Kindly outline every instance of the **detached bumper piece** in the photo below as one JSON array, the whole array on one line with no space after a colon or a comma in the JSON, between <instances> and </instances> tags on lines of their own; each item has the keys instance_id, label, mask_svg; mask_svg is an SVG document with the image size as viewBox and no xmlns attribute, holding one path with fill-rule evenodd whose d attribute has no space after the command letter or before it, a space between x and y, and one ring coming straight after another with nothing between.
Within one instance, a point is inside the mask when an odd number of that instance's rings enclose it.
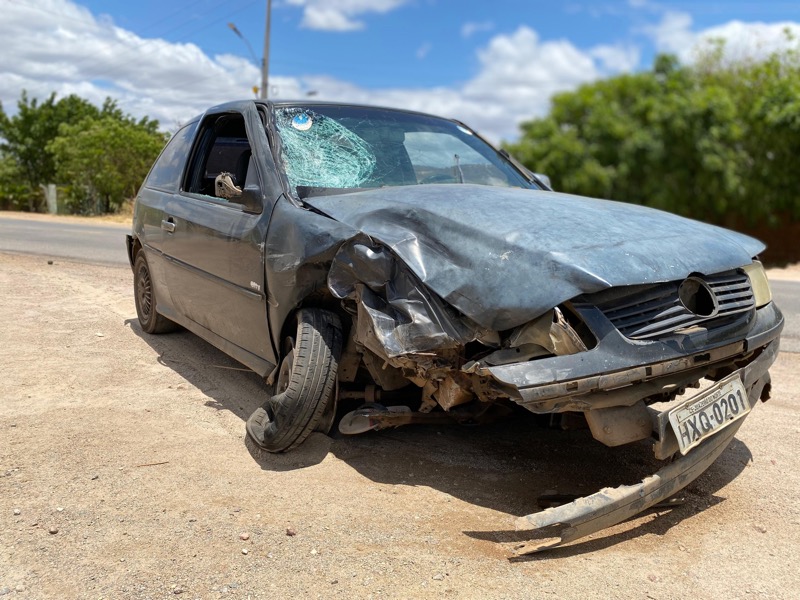
<instances>
[{"instance_id":1,"label":"detached bumper piece","mask_svg":"<svg viewBox=\"0 0 800 600\"><path fill-rule=\"evenodd\" d=\"M638 484L613 488L606 488L596 493L567 504L518 518L515 523L517 531L532 531L531 540L513 545L510 550L517 556L530 554L563 545L622 522L670 498L693 481L709 467L731 442L744 420L740 419L717 432L698 446L661 469ZM752 408L762 396L770 380L767 370L777 356L778 346L777 341L770 344L756 360L738 371L747 393L748 402Z\"/></svg>"}]
</instances>

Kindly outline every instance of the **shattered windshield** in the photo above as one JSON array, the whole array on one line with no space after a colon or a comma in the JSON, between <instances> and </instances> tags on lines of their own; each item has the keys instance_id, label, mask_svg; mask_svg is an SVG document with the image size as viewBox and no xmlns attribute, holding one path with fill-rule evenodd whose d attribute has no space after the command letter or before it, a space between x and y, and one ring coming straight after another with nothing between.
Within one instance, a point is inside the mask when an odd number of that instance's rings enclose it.
<instances>
[{"instance_id":1,"label":"shattered windshield","mask_svg":"<svg viewBox=\"0 0 800 600\"><path fill-rule=\"evenodd\" d=\"M474 184L509 187L532 187L530 183L501 155L466 128L451 121L425 115L375 108L327 105L299 106L278 105L275 109L275 124L280 137L280 158L290 185L300 196L334 190L427 184Z\"/></svg>"}]
</instances>

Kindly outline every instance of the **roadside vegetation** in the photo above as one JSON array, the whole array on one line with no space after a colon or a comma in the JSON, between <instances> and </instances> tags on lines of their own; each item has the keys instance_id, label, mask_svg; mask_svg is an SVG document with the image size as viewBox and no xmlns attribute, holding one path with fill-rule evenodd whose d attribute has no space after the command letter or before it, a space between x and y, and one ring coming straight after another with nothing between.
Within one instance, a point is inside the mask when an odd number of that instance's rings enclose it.
<instances>
[{"instance_id":1,"label":"roadside vegetation","mask_svg":"<svg viewBox=\"0 0 800 600\"><path fill-rule=\"evenodd\" d=\"M520 140L505 147L532 170L547 174L558 191L643 204L736 229L751 230L760 226L783 226L800 218L800 204L796 157L800 154L800 55L796 49L777 52L762 60L728 56L722 43L716 44L691 66L681 65L674 56L659 55L651 71L623 75L592 83L554 97L549 115L523 123Z\"/></svg>"},{"instance_id":2,"label":"roadside vegetation","mask_svg":"<svg viewBox=\"0 0 800 600\"><path fill-rule=\"evenodd\" d=\"M43 102L29 98L24 90L17 104L17 112L10 117L0 104L0 208L36 212L46 212L46 185L57 184L58 212L69 214L104 214L118 211L135 193L168 137L160 131L158 122L147 118L137 120L123 112L112 99L107 99L100 108L74 94L57 100L54 92Z\"/></svg>"}]
</instances>

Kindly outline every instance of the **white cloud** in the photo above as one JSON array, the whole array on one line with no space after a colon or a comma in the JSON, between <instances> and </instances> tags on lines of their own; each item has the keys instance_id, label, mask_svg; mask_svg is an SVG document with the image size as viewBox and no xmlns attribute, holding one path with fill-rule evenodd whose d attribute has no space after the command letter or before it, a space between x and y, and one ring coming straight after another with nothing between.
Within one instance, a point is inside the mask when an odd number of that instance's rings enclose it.
<instances>
[{"instance_id":1,"label":"white cloud","mask_svg":"<svg viewBox=\"0 0 800 600\"><path fill-rule=\"evenodd\" d=\"M479 69L474 77L459 87L405 88L370 90L327 77L305 77L302 84L310 89L319 90L319 99L340 100L399 107L457 118L473 127L492 141L517 137L519 122L546 114L552 95L605 75L635 68L638 58L638 50L627 46L598 46L585 51L564 40L543 40L533 29L523 26L511 33L496 35L478 53Z\"/></svg>"},{"instance_id":2,"label":"white cloud","mask_svg":"<svg viewBox=\"0 0 800 600\"><path fill-rule=\"evenodd\" d=\"M600 45L591 49L589 53L592 57L600 61L605 71L610 72L629 72L635 69L640 63L641 52L637 47L629 45Z\"/></svg>"},{"instance_id":3,"label":"white cloud","mask_svg":"<svg viewBox=\"0 0 800 600\"><path fill-rule=\"evenodd\" d=\"M462 25L461 30L461 34L463 38L470 38L474 33L492 31L495 27L494 23L490 21L485 21L481 22L467 22Z\"/></svg>"},{"instance_id":4,"label":"white cloud","mask_svg":"<svg viewBox=\"0 0 800 600\"><path fill-rule=\"evenodd\" d=\"M27 89L31 96L45 98L54 90L60 96L75 93L99 105L107 95L117 99L122 109L136 116L150 116L170 130L213 104L251 95L251 87L261 79L258 70L249 60L233 55L209 56L196 46L142 38L66 0L40 0L36 6L7 2L0 28L3 50L0 54L0 99L6 109L12 111L22 89ZM634 48L601 45L584 51L565 40L542 40L534 30L522 26L512 33L495 35L478 53L478 70L474 76L463 84L447 87L370 89L322 75L286 77L274 72L270 77L270 97L299 98L314 90L319 99L394 106L449 116L463 120L494 141L516 137L519 121L546 114L551 95L606 74L629 69L638 59Z\"/></svg>"},{"instance_id":5,"label":"white cloud","mask_svg":"<svg viewBox=\"0 0 800 600\"><path fill-rule=\"evenodd\" d=\"M644 33L648 34L653 40L658 51L676 54L683 52L690 52L697 40L696 34L691 31L692 25L692 19L689 14L678 12L667 12L663 15L660 24L643 28Z\"/></svg>"},{"instance_id":6,"label":"white cloud","mask_svg":"<svg viewBox=\"0 0 800 600\"><path fill-rule=\"evenodd\" d=\"M693 29L693 22L690 14L679 12L666 12L658 24L645 28L644 32L650 36L660 52L674 53L685 62L691 62L697 58L698 54L717 40L724 40L726 57L733 59L762 59L777 51L789 48L797 48L797 40L800 36L800 23L792 22L784 22L772 23L731 21L721 25L697 31Z\"/></svg>"},{"instance_id":7,"label":"white cloud","mask_svg":"<svg viewBox=\"0 0 800 600\"><path fill-rule=\"evenodd\" d=\"M99 105L106 96L117 98L125 110L137 115L149 114L169 127L213 103L246 94L259 77L258 69L244 58L228 55L210 57L194 44L177 44L158 39L144 39L116 26L108 20L95 18L90 12L65 0L41 0L34 6L15 3L4 3L0 32L4 47L0 59L0 99L8 110L12 108L22 89L27 89L31 96L45 97L54 90L58 95L78 94Z\"/></svg>"},{"instance_id":8,"label":"white cloud","mask_svg":"<svg viewBox=\"0 0 800 600\"><path fill-rule=\"evenodd\" d=\"M398 8L410 0L288 0L287 4L304 8L301 26L311 29L343 32L364 29L363 21L355 20L358 16L369 13L377 13L382 14Z\"/></svg>"},{"instance_id":9,"label":"white cloud","mask_svg":"<svg viewBox=\"0 0 800 600\"><path fill-rule=\"evenodd\" d=\"M427 57L432 48L432 44L429 42L425 42L417 49L416 53L416 57L420 60L422 60Z\"/></svg>"},{"instance_id":10,"label":"white cloud","mask_svg":"<svg viewBox=\"0 0 800 600\"><path fill-rule=\"evenodd\" d=\"M512 135L516 130L516 126L522 119L544 114L547 110L551 94L573 88L581 83L597 78L601 74L598 65L589 54L580 50L566 40L541 41L537 33L531 29L523 26L512 34L495 36L478 54L481 70L478 75L463 87L463 94L480 107L480 113L476 115L482 123L494 131L502 130L504 136Z\"/></svg>"},{"instance_id":11,"label":"white cloud","mask_svg":"<svg viewBox=\"0 0 800 600\"><path fill-rule=\"evenodd\" d=\"M518 136L518 126L521 121L543 115L548 111L551 94L570 89L603 75L612 65L630 67L633 53L630 49L605 46L589 51L582 51L566 40L542 41L536 32L526 27L520 27L514 33L495 36L478 54L480 67L476 76L462 86L412 89L400 88L371 90L328 77L305 77L302 84L309 89L319 90L318 98L325 100L341 100L398 107L448 116L464 121L494 142Z\"/></svg>"},{"instance_id":12,"label":"white cloud","mask_svg":"<svg viewBox=\"0 0 800 600\"><path fill-rule=\"evenodd\" d=\"M364 28L363 22L350 19L346 14L338 10L314 6L310 6L305 9L303 18L301 25L305 28L328 31L337 31L341 32L359 30Z\"/></svg>"}]
</instances>

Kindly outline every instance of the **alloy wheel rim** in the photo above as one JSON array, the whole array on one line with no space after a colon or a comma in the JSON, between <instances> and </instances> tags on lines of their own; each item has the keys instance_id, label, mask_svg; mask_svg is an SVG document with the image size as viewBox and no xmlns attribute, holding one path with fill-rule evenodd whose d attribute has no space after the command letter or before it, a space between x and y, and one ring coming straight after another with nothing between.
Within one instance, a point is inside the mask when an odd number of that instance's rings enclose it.
<instances>
[{"instance_id":1,"label":"alloy wheel rim","mask_svg":"<svg viewBox=\"0 0 800 600\"><path fill-rule=\"evenodd\" d=\"M139 270L138 282L139 300L140 309L146 320L150 316L152 307L152 296L151 283L148 271L144 267Z\"/></svg>"}]
</instances>

